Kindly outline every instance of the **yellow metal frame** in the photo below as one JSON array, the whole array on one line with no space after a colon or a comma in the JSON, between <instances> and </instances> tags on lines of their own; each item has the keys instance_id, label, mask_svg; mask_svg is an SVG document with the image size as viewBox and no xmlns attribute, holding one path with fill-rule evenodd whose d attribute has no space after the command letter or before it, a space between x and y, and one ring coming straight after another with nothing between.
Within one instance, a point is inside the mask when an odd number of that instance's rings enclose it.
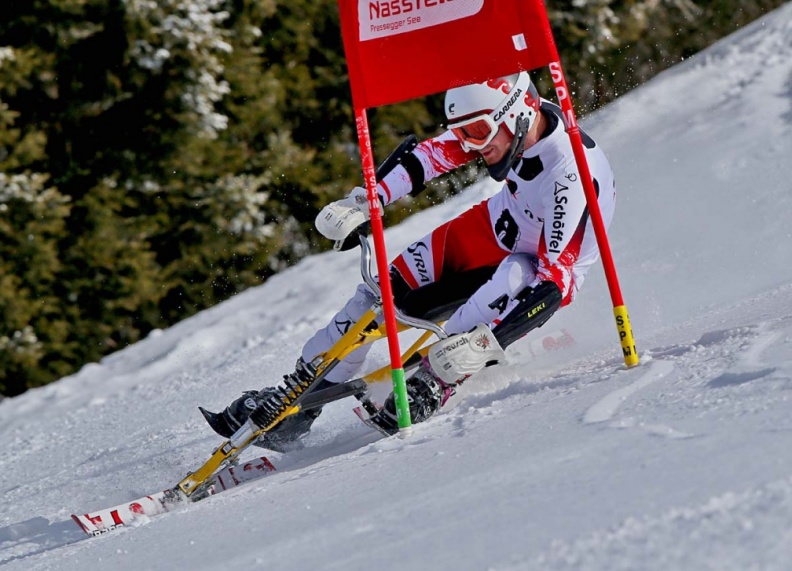
<instances>
[{"instance_id":1,"label":"yellow metal frame","mask_svg":"<svg viewBox=\"0 0 792 571\"><path fill-rule=\"evenodd\" d=\"M234 462L238 455L262 434L268 431L288 416L299 412L301 406L297 404L286 408L277 418L266 427L252 433L243 443L236 447L228 440L216 450L205 464L178 483L175 489L188 498L212 477L211 476L227 462ZM319 365L315 364L317 375L321 374L329 365L344 358L360 347L386 337L385 324L373 329L368 330L371 323L378 317L379 313L369 309L328 351L320 355ZM402 363L418 351L424 356L429 348L425 345L433 334L426 330L402 355ZM389 364L362 377L368 382L380 382L388 379L391 372ZM399 323L399 333L411 329Z\"/></svg>"}]
</instances>

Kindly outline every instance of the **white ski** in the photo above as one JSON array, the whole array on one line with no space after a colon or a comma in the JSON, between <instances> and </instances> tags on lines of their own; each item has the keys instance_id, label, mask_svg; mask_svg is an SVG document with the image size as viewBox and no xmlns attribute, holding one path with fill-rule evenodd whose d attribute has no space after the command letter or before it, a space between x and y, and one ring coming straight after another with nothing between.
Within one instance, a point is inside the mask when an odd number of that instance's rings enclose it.
<instances>
[{"instance_id":1,"label":"white ski","mask_svg":"<svg viewBox=\"0 0 792 571\"><path fill-rule=\"evenodd\" d=\"M212 483L208 488L206 493L199 498L185 500L177 493L172 490L167 490L137 499L109 508L81 515L71 515L73 519L87 535L93 537L106 534L121 527L138 525L147 521L151 517L168 511L183 502L193 502L238 486L242 484L263 477L276 469L267 458L262 456L240 465L224 468L212 477Z\"/></svg>"}]
</instances>

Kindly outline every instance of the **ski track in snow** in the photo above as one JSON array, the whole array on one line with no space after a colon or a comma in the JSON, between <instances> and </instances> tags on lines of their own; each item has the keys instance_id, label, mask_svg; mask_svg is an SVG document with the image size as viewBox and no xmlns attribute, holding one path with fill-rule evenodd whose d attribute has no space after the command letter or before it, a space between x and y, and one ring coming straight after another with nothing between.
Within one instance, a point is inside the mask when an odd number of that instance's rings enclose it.
<instances>
[{"instance_id":1,"label":"ski track in snow","mask_svg":"<svg viewBox=\"0 0 792 571\"><path fill-rule=\"evenodd\" d=\"M548 550L537 557L528 565L522 563L513 567L492 568L492 571L505 571L530 569L559 571L589 569L616 571L691 569L717 571L739 570L788 571L792 555L792 529L789 524L792 519L792 477L738 493L732 492L714 497L702 505L672 509L654 517L630 518L614 528L589 535L574 542L554 542ZM758 565L756 556L738 548L747 536L763 553L764 564ZM689 550L687 541L679 541L686 536L695 539L696 550Z\"/></svg>"},{"instance_id":2,"label":"ski track in snow","mask_svg":"<svg viewBox=\"0 0 792 571\"><path fill-rule=\"evenodd\" d=\"M350 423L329 442L276 462L283 483L331 478L347 462L361 463L367 456L378 460L454 436L472 439L487 424L496 423L516 409L532 410L551 400L575 400L585 395L579 421L585 427L637 431L678 440L703 435L698 431L674 429L674 417L688 423L689 417L676 412L682 402L689 412L705 416L745 415L778 404L777 392L756 388L762 382L775 379L781 389L790 390L790 369L787 363L776 364L772 357L791 342L792 317L778 314L774 319L737 327L704 331L694 342L655 346L646 350L643 365L627 370L614 359L587 358L555 373L549 378L520 377L519 372L532 365L531 359L506 367L516 379L491 371L484 372L497 388L470 386L463 386L449 411L422 426L412 438L379 440L356 423ZM673 549L682 528L699 541L708 541L701 560L704 569L740 569L741 557L709 567L713 550L720 549L742 533L763 535L792 516L792 481L777 480L766 485L714 496L700 505L682 506L657 514L628 518L612 529L599 530L572 542L554 541L545 551L527 560L490 567L495 571L514 569L631 569L638 553L648 550L657 556L645 569L667 569L692 558L686 548ZM51 519L38 515L0 529L0 565L23 561L75 543L84 538L69 519ZM119 474L132 472L136 465L154 463L167 452L144 458L134 445L98 448L77 465L85 479L97 478L96 489L106 485L106 473L95 465L111 466ZM42 492L69 473L65 468L14 489L3 490L4 497L14 499ZM789 551L769 542L767 561L780 561ZM792 433L792 422L767 429ZM129 490L121 495L137 496L144 490ZM741 312L741 304L722 313ZM191 428L174 431L186 436ZM146 429L137 435L145 442ZM103 406L92 404L84 412ZM721 313L712 318L722 322ZM710 398L708 392L721 394Z\"/></svg>"},{"instance_id":3,"label":"ski track in snow","mask_svg":"<svg viewBox=\"0 0 792 571\"><path fill-rule=\"evenodd\" d=\"M612 419L622 402L634 394L650 384L672 372L674 368L673 364L668 361L653 361L648 366L649 370L645 371L639 379L628 386L615 390L590 407L585 413L583 417L583 423L599 423Z\"/></svg>"}]
</instances>

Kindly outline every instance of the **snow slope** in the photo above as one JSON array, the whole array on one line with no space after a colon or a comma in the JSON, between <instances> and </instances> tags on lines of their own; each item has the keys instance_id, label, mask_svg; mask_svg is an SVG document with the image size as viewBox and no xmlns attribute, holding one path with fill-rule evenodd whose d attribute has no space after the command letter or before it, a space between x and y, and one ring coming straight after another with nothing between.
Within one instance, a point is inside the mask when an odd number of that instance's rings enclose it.
<instances>
[{"instance_id":1,"label":"snow slope","mask_svg":"<svg viewBox=\"0 0 792 571\"><path fill-rule=\"evenodd\" d=\"M264 284L44 388L0 402L0 568L11 570L307 569L600 570L787 570L792 565L792 192L792 2L583 121L608 152L617 173L619 204L610 236L642 358L642 367L623 369L601 268L592 271L578 300L544 327L568 330L577 340L575 347L532 357L529 337L509 349L510 365L485 371L466 384L437 418L418 426L411 437L380 439L350 413L351 401L329 405L300 453L269 455L279 471L268 478L101 538L87 540L68 517L164 489L204 462L218 441L203 424L196 406L220 407L246 389L272 384L291 368L302 342L338 308L358 282L356 252L329 253L306 260ZM487 181L443 205L417 215L386 234L391 253L498 188ZM386 363L385 348L374 349L373 365Z\"/></svg>"}]
</instances>

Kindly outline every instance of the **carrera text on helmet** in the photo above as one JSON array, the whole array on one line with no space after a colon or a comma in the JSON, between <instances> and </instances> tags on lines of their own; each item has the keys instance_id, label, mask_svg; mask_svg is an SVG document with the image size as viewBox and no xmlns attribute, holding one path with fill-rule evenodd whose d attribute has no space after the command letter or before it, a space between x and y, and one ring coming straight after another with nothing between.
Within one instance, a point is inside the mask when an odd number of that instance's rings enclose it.
<instances>
[{"instance_id":1,"label":"carrera text on helmet","mask_svg":"<svg viewBox=\"0 0 792 571\"><path fill-rule=\"evenodd\" d=\"M497 121L504 117L509 110L517 100L520 95L521 95L522 91L520 88L517 88L515 92L509 99L500 111L497 112L494 117L494 120Z\"/></svg>"}]
</instances>

